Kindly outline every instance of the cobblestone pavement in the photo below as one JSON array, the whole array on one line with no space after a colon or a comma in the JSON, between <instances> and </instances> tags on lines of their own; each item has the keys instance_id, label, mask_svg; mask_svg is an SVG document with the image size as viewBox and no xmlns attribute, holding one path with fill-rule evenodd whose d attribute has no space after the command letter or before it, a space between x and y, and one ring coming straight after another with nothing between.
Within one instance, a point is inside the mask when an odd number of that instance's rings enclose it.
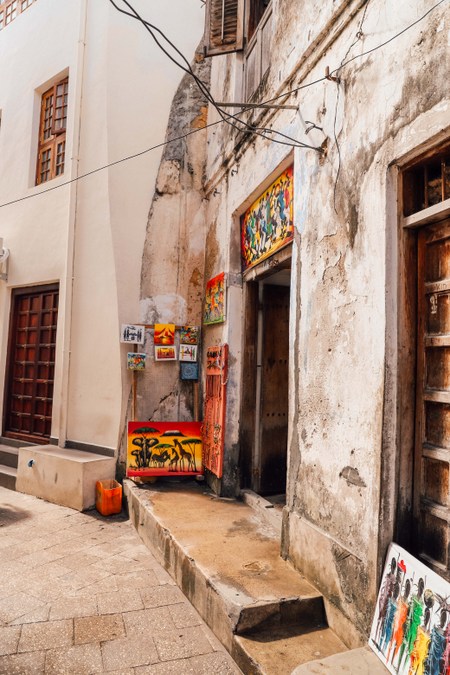
<instances>
[{"instance_id":1,"label":"cobblestone pavement","mask_svg":"<svg viewBox=\"0 0 450 675\"><path fill-rule=\"evenodd\" d=\"M100 673L168 675L235 675L241 672L173 581L144 545L124 515L103 517L95 511L81 513L0 487L0 674L77 674Z\"/></svg>"}]
</instances>

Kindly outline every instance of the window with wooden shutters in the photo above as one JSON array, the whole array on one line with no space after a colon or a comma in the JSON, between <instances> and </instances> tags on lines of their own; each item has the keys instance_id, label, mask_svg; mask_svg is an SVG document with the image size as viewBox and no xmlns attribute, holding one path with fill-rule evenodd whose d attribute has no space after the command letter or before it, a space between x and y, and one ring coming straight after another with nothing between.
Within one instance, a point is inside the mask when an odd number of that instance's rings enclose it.
<instances>
[{"instance_id":1,"label":"window with wooden shutters","mask_svg":"<svg viewBox=\"0 0 450 675\"><path fill-rule=\"evenodd\" d=\"M205 53L208 56L227 53L235 51L242 50L244 45L244 0L208 0L206 10Z\"/></svg>"},{"instance_id":2,"label":"window with wooden shutters","mask_svg":"<svg viewBox=\"0 0 450 675\"><path fill-rule=\"evenodd\" d=\"M36 184L40 184L60 175L64 172L66 137L66 131L68 96L68 77L54 85L42 95L39 134L39 143Z\"/></svg>"}]
</instances>

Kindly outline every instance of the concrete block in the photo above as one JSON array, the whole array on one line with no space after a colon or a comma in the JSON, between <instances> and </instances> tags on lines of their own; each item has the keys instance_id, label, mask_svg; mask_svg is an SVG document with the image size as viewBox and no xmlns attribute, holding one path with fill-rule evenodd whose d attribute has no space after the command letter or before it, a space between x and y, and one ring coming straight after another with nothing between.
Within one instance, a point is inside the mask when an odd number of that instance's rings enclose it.
<instances>
[{"instance_id":1,"label":"concrete block","mask_svg":"<svg viewBox=\"0 0 450 675\"><path fill-rule=\"evenodd\" d=\"M17 473L16 490L28 494L44 499L50 502L82 511L95 506L95 485L98 480L111 479L115 477L115 458L108 457L78 450L66 449L51 445L24 447L19 448L19 457Z\"/></svg>"}]
</instances>

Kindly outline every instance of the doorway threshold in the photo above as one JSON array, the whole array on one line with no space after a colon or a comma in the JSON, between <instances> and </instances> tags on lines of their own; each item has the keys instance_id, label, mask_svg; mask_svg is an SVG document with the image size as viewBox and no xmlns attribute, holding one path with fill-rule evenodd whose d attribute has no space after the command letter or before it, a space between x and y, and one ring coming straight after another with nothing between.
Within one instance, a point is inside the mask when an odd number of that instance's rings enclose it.
<instances>
[{"instance_id":1,"label":"doorway threshold","mask_svg":"<svg viewBox=\"0 0 450 675\"><path fill-rule=\"evenodd\" d=\"M263 497L252 491L252 490L245 489L240 492L241 499L249 506L256 511L281 539L282 523L282 513L285 502L285 495L276 495L272 497Z\"/></svg>"}]
</instances>

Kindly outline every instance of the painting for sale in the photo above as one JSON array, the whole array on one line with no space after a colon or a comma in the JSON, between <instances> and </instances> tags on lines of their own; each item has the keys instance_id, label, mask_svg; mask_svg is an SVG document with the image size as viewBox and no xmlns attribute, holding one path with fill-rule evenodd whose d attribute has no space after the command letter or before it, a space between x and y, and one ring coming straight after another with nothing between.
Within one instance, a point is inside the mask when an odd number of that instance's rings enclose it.
<instances>
[{"instance_id":1,"label":"painting for sale","mask_svg":"<svg viewBox=\"0 0 450 675\"><path fill-rule=\"evenodd\" d=\"M201 422L128 422L127 476L134 477L201 475L203 472Z\"/></svg>"},{"instance_id":2,"label":"painting for sale","mask_svg":"<svg viewBox=\"0 0 450 675\"><path fill-rule=\"evenodd\" d=\"M193 345L197 345L199 342L200 326L182 326L180 329L180 344Z\"/></svg>"},{"instance_id":3,"label":"painting for sale","mask_svg":"<svg viewBox=\"0 0 450 675\"><path fill-rule=\"evenodd\" d=\"M127 352L127 368L131 370L144 370L146 362L146 353Z\"/></svg>"},{"instance_id":4,"label":"painting for sale","mask_svg":"<svg viewBox=\"0 0 450 675\"><path fill-rule=\"evenodd\" d=\"M122 343L139 344L143 344L145 336L145 327L141 325L123 324L121 327L121 339L120 337Z\"/></svg>"},{"instance_id":5,"label":"painting for sale","mask_svg":"<svg viewBox=\"0 0 450 675\"><path fill-rule=\"evenodd\" d=\"M177 351L175 346L155 346L155 361L172 361L177 360Z\"/></svg>"},{"instance_id":6,"label":"painting for sale","mask_svg":"<svg viewBox=\"0 0 450 675\"><path fill-rule=\"evenodd\" d=\"M292 241L294 232L293 215L293 167L291 166L279 176L275 182L263 193L241 217L241 249L243 270L248 269L262 261Z\"/></svg>"},{"instance_id":7,"label":"painting for sale","mask_svg":"<svg viewBox=\"0 0 450 675\"><path fill-rule=\"evenodd\" d=\"M173 345L175 336L175 324L155 324L154 329L154 345Z\"/></svg>"},{"instance_id":8,"label":"painting for sale","mask_svg":"<svg viewBox=\"0 0 450 675\"><path fill-rule=\"evenodd\" d=\"M421 674L426 675L447 675L450 671L450 584L396 544L390 544L381 583L369 641L370 646L393 675Z\"/></svg>"},{"instance_id":9,"label":"painting for sale","mask_svg":"<svg viewBox=\"0 0 450 675\"><path fill-rule=\"evenodd\" d=\"M226 284L225 273L221 273L208 281L206 287L203 323L207 325L225 322L226 314Z\"/></svg>"},{"instance_id":10,"label":"painting for sale","mask_svg":"<svg viewBox=\"0 0 450 675\"><path fill-rule=\"evenodd\" d=\"M197 345L187 345L181 344L179 350L179 357L180 361L193 362L197 361Z\"/></svg>"}]
</instances>

